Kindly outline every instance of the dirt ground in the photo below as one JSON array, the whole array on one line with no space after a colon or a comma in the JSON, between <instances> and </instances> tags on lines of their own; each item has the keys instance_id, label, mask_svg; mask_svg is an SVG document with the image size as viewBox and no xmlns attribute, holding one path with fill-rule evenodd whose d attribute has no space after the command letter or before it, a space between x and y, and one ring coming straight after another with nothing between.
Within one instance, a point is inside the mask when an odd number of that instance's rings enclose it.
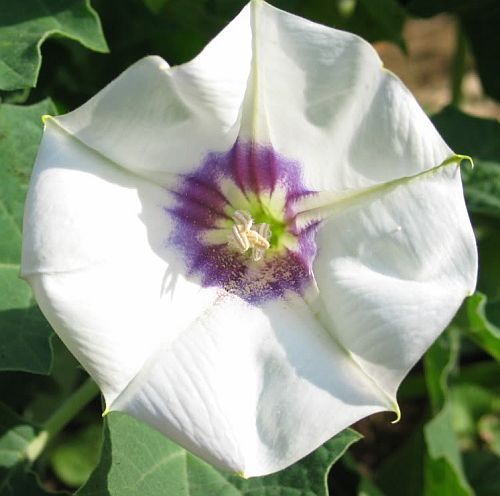
<instances>
[{"instance_id":1,"label":"dirt ground","mask_svg":"<svg viewBox=\"0 0 500 496\"><path fill-rule=\"evenodd\" d=\"M448 15L441 15L428 19L410 20L405 24L404 37L407 44L408 54L404 54L402 50L393 44L384 42L376 43L375 46L386 67L398 75L410 89L427 112L435 113L451 102L452 95L451 86L451 78L453 63L457 42L457 27L455 19ZM463 97L460 107L464 111L480 117L486 117L500 119L500 104L484 95L479 77L475 71L473 59L469 56L466 65L467 69L463 81L462 89Z\"/></svg>"}]
</instances>

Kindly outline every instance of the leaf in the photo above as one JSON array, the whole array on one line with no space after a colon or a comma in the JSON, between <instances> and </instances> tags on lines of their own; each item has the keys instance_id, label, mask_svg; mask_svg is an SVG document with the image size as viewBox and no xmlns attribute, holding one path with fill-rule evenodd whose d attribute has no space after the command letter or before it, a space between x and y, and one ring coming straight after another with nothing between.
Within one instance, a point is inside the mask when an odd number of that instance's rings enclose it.
<instances>
[{"instance_id":1,"label":"leaf","mask_svg":"<svg viewBox=\"0 0 500 496\"><path fill-rule=\"evenodd\" d=\"M458 153L471 156L474 161L475 166L472 170L468 167L461 168L468 208L473 212L485 214L500 218L500 123L495 120L478 118L468 115L453 107L448 107L434 116L432 120L450 147Z\"/></svg>"},{"instance_id":2,"label":"leaf","mask_svg":"<svg viewBox=\"0 0 500 496\"><path fill-rule=\"evenodd\" d=\"M73 356L59 338L54 334L51 341L53 354L52 366L50 376L44 377L45 382L37 386L31 394L26 406L22 409L24 418L34 423L41 424L47 420L50 416L71 394L83 381L86 376L81 367ZM33 383L33 377L30 377L30 383ZM16 386L18 392L19 390L19 385ZM10 379L15 381L15 378Z\"/></svg>"},{"instance_id":3,"label":"leaf","mask_svg":"<svg viewBox=\"0 0 500 496\"><path fill-rule=\"evenodd\" d=\"M466 333L467 336L498 361L500 361L500 328L490 323L486 315L485 310L487 298L484 294L477 292L467 299L467 314L469 321L469 332Z\"/></svg>"},{"instance_id":4,"label":"leaf","mask_svg":"<svg viewBox=\"0 0 500 496\"><path fill-rule=\"evenodd\" d=\"M491 7L496 0L407 0L405 3L405 8L412 14L417 16L428 17L433 16L441 12L450 12L462 14L474 9L481 10Z\"/></svg>"},{"instance_id":5,"label":"leaf","mask_svg":"<svg viewBox=\"0 0 500 496\"><path fill-rule=\"evenodd\" d=\"M26 455L32 441L35 439L37 432L36 428L26 422L7 407L0 402L0 496L46 496L53 493L48 492L41 488L34 473L29 470L26 459Z\"/></svg>"},{"instance_id":6,"label":"leaf","mask_svg":"<svg viewBox=\"0 0 500 496\"><path fill-rule=\"evenodd\" d=\"M487 452L474 452L470 453L466 453L464 457L464 463L467 476L477 496L498 496L500 493L500 457Z\"/></svg>"},{"instance_id":7,"label":"leaf","mask_svg":"<svg viewBox=\"0 0 500 496\"><path fill-rule=\"evenodd\" d=\"M486 94L500 101L500 79L498 76L500 69L500 63L498 55L498 48L500 45L500 32L498 29L500 22L500 5L494 0L488 3L483 1L483 5L461 15L463 29L467 35L474 55L477 70L481 80L483 88Z\"/></svg>"},{"instance_id":8,"label":"leaf","mask_svg":"<svg viewBox=\"0 0 500 496\"><path fill-rule=\"evenodd\" d=\"M473 492L466 479L463 469L461 457L456 436L452 426L452 412L448 402L437 416L424 426L424 435L428 452L424 464L424 496L431 496L437 495L444 496L472 496Z\"/></svg>"},{"instance_id":9,"label":"leaf","mask_svg":"<svg viewBox=\"0 0 500 496\"><path fill-rule=\"evenodd\" d=\"M459 352L460 341L458 333L450 327L431 347L424 356L424 360L425 378L432 408L435 413L439 412L443 407L446 401L448 390L448 380L450 375L456 368Z\"/></svg>"},{"instance_id":10,"label":"leaf","mask_svg":"<svg viewBox=\"0 0 500 496\"><path fill-rule=\"evenodd\" d=\"M346 22L340 28L356 33L371 42L383 40L390 41L404 48L405 44L403 36L403 28L406 18L406 13L395 0L378 0L376 3L371 0L361 0L357 1L353 12Z\"/></svg>"},{"instance_id":11,"label":"leaf","mask_svg":"<svg viewBox=\"0 0 500 496\"><path fill-rule=\"evenodd\" d=\"M50 341L51 332L50 328L34 303L29 286L18 277L22 236L22 221L24 201L32 168L42 131L41 115L56 112L51 100L45 100L37 104L24 107L4 104L0 105L0 231L2 235L0 239L0 317L1 338L0 343L0 371L13 370L44 374L49 374L52 356Z\"/></svg>"},{"instance_id":12,"label":"leaf","mask_svg":"<svg viewBox=\"0 0 500 496\"><path fill-rule=\"evenodd\" d=\"M422 496L423 492L423 463L425 448L422 429L419 425L412 434L398 450L384 462L377 472L375 481L382 491L385 496L401 496L401 488L405 488L404 496Z\"/></svg>"},{"instance_id":13,"label":"leaf","mask_svg":"<svg viewBox=\"0 0 500 496\"><path fill-rule=\"evenodd\" d=\"M326 477L329 468L346 450L352 444L362 438L359 434L349 429L344 431L297 464L279 473L264 477L245 480L237 476L220 472L173 443L151 428L124 414L112 411L106 418L103 444L100 463L86 484L77 492L77 496L155 496L159 494L166 494L174 496L205 496L209 494L224 496L239 496L243 495L262 496L327 496Z\"/></svg>"},{"instance_id":14,"label":"leaf","mask_svg":"<svg viewBox=\"0 0 500 496\"><path fill-rule=\"evenodd\" d=\"M428 496L438 495L463 496L469 496L473 494L464 475L457 436L453 428L453 415L451 403L448 397L450 375L456 370L460 348L460 336L456 328L450 326L444 334L433 344L424 357L424 363L425 377L433 411L438 412L424 427L424 436L427 449L424 459L424 488L423 495Z\"/></svg>"},{"instance_id":15,"label":"leaf","mask_svg":"<svg viewBox=\"0 0 500 496\"><path fill-rule=\"evenodd\" d=\"M99 454L99 449L102 438L102 429L101 425L95 424L89 424L84 428L70 435L66 435L66 438L60 441L53 449L50 456L51 464L54 471L58 478L65 484L70 487L78 487L85 483L98 462Z\"/></svg>"},{"instance_id":16,"label":"leaf","mask_svg":"<svg viewBox=\"0 0 500 496\"><path fill-rule=\"evenodd\" d=\"M108 50L97 14L90 6L89 0L25 0L21 2L11 1L2 3L0 7L0 89L9 90L35 86L41 64L41 45L48 37L56 35L63 36L79 42L89 49L100 52L104 52Z\"/></svg>"},{"instance_id":17,"label":"leaf","mask_svg":"<svg viewBox=\"0 0 500 496\"><path fill-rule=\"evenodd\" d=\"M358 496L384 496L384 495L369 479L365 478L363 478L359 486L358 491Z\"/></svg>"},{"instance_id":18,"label":"leaf","mask_svg":"<svg viewBox=\"0 0 500 496\"><path fill-rule=\"evenodd\" d=\"M167 4L168 0L143 0L146 6L152 13L157 14L163 9L166 4Z\"/></svg>"},{"instance_id":19,"label":"leaf","mask_svg":"<svg viewBox=\"0 0 500 496\"><path fill-rule=\"evenodd\" d=\"M483 416L487 416L494 411L496 394L494 391L483 387L476 383L463 383L454 385L450 392L450 396L451 408L453 416L453 427L459 438L460 445L468 449L477 447L478 426L477 423Z\"/></svg>"}]
</instances>

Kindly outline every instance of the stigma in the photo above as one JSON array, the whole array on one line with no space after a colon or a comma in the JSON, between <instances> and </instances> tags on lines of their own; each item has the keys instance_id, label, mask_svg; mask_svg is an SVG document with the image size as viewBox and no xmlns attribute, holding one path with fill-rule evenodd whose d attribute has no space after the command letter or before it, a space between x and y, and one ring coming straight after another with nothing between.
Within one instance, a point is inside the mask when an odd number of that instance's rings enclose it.
<instances>
[{"instance_id":1,"label":"stigma","mask_svg":"<svg viewBox=\"0 0 500 496\"><path fill-rule=\"evenodd\" d=\"M244 253L251 249L251 259L256 262L262 260L266 251L270 246L269 240L271 237L271 231L268 223L254 224L251 216L246 210L238 210L233 213L232 217L234 224L231 229L228 239L228 244L236 248L242 253Z\"/></svg>"}]
</instances>

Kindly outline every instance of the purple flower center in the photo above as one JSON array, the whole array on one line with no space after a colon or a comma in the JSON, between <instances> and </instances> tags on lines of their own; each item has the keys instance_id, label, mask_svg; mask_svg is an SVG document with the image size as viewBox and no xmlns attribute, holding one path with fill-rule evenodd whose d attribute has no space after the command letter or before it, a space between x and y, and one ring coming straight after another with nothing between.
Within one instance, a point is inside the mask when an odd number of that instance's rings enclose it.
<instances>
[{"instance_id":1,"label":"purple flower center","mask_svg":"<svg viewBox=\"0 0 500 496\"><path fill-rule=\"evenodd\" d=\"M316 224L301 230L295 228L293 205L298 198L311 194L302 184L300 165L277 154L271 147L237 141L230 151L223 153L209 153L196 171L181 178L178 188L173 193L176 200L175 206L166 210L175 220L173 232L169 240L183 255L188 275L199 278L203 287L218 287L223 291L232 293L253 304L257 304L269 299L282 297L289 291L301 293L312 280L312 262L316 252L315 238Z\"/></svg>"}]
</instances>

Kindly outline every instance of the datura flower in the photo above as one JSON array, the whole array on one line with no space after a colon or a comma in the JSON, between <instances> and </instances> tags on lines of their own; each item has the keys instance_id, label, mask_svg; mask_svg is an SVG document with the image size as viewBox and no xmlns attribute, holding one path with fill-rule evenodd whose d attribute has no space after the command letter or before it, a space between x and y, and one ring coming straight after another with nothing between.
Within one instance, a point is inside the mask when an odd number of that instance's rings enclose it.
<instances>
[{"instance_id":1,"label":"datura flower","mask_svg":"<svg viewBox=\"0 0 500 496\"><path fill-rule=\"evenodd\" d=\"M402 379L449 322L463 300L475 287L477 260L475 242L465 206L459 170L460 156L454 155L403 84L384 67L372 47L357 36L316 24L254 0L191 62L171 68L159 57L146 57L131 67L84 105L64 116L47 118L27 200L21 275L31 284L40 307L57 333L102 389L108 411L119 410L144 421L212 464L248 476L268 474L290 465L357 420L379 411L397 411L396 392Z\"/></svg>"}]
</instances>

